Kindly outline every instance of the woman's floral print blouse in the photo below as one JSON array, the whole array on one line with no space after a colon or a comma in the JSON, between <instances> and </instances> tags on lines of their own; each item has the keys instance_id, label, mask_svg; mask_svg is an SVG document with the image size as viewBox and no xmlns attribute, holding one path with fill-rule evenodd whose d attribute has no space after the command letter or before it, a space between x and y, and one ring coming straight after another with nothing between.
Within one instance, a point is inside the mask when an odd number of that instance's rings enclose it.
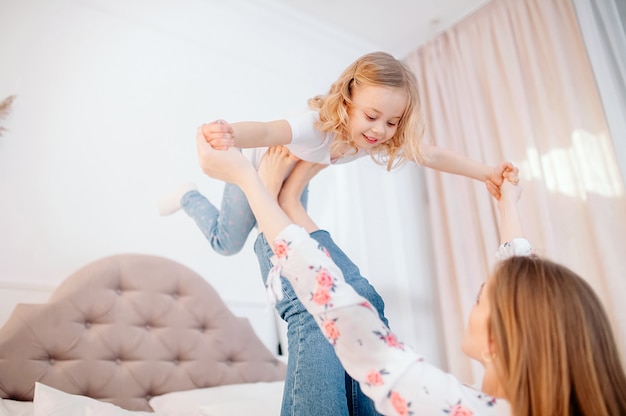
<instances>
[{"instance_id":1,"label":"woman's floral print blouse","mask_svg":"<svg viewBox=\"0 0 626 416\"><path fill-rule=\"evenodd\" d=\"M282 231L275 242L274 273L279 272L290 281L301 302L314 317L348 373L361 384L364 393L374 400L377 410L386 415L436 415L459 416L482 415L510 415L509 405L506 401L493 398L460 382L453 376L425 362L423 358L401 342L396 337L381 321L373 307L346 283L340 270L333 262L326 251L300 227L291 224ZM518 239L500 247L499 258L514 254L521 255L530 254L530 246L526 240Z\"/></svg>"}]
</instances>

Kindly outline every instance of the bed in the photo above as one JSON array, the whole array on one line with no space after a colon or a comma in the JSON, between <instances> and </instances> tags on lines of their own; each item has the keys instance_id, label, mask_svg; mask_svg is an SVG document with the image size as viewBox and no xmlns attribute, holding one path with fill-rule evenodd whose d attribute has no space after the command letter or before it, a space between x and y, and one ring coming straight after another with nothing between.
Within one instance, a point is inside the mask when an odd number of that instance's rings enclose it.
<instances>
[{"instance_id":1,"label":"bed","mask_svg":"<svg viewBox=\"0 0 626 416\"><path fill-rule=\"evenodd\" d=\"M18 304L0 332L0 415L56 416L87 415L129 415L144 414L178 416L206 415L278 414L286 366L258 338L247 319L235 316L208 282L186 266L163 257L140 254L119 254L100 259L85 266L67 278L51 295L46 304Z\"/></svg>"}]
</instances>

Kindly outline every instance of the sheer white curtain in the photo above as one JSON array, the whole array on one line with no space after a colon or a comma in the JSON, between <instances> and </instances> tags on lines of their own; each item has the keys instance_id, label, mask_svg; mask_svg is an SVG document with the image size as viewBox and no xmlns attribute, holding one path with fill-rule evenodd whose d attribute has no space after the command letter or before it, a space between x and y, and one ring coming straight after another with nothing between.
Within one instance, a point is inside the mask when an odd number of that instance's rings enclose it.
<instances>
[{"instance_id":1,"label":"sheer white curtain","mask_svg":"<svg viewBox=\"0 0 626 416\"><path fill-rule=\"evenodd\" d=\"M431 270L432 256L427 205L423 173L424 169L414 164L407 164L394 172L387 172L366 157L352 163L332 166L322 171L310 184L309 211L318 224L329 231L342 248L360 268L362 273L374 286L384 299L386 315L392 329L402 341L411 346L437 365L445 364L441 349L434 287L435 281Z\"/></svg>"},{"instance_id":2,"label":"sheer white curtain","mask_svg":"<svg viewBox=\"0 0 626 416\"><path fill-rule=\"evenodd\" d=\"M613 142L623 178L626 177L626 0L574 0L575 5L582 32L603 103L608 123L612 134Z\"/></svg>"},{"instance_id":3,"label":"sheer white curtain","mask_svg":"<svg viewBox=\"0 0 626 416\"><path fill-rule=\"evenodd\" d=\"M510 160L520 167L524 191L520 205L523 212L523 227L536 252L567 265L587 279L605 303L622 348L626 351L626 310L622 298L626 290L626 264L623 259L626 252L626 198L605 115L571 0L494 0L411 54L407 60L418 76L427 124L427 137L438 146L452 149L491 165L503 160ZM483 371L463 356L459 347L466 321L480 284L488 275L498 243L498 224L494 202L481 184L425 169L431 219L438 303L443 318L441 327L447 368L468 383L477 382Z\"/></svg>"}]
</instances>

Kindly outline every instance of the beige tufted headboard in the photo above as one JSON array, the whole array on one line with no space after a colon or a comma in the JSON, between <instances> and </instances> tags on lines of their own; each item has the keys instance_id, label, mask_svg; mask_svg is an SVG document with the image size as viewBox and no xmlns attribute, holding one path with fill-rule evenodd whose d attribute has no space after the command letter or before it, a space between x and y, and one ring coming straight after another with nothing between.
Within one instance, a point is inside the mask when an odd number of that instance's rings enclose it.
<instances>
[{"instance_id":1,"label":"beige tufted headboard","mask_svg":"<svg viewBox=\"0 0 626 416\"><path fill-rule=\"evenodd\" d=\"M187 267L162 257L136 254L122 254L101 259L84 267L69 277L54 291L47 304L19 304L0 332L0 397L18 400L32 400L35 380L71 394L79 394L110 402L130 410L150 410L148 400L153 396L175 391L247 382L284 380L285 367L260 341L246 319L234 316L208 282Z\"/></svg>"}]
</instances>

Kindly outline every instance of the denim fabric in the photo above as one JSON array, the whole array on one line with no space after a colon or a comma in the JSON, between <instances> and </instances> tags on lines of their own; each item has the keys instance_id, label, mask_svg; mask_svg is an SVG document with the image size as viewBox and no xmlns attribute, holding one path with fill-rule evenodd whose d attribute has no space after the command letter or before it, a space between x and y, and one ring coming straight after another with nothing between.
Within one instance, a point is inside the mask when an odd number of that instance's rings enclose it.
<instances>
[{"instance_id":1,"label":"denim fabric","mask_svg":"<svg viewBox=\"0 0 626 416\"><path fill-rule=\"evenodd\" d=\"M281 416L365 416L378 415L371 400L363 394L357 382L348 376L336 356L332 346L323 335L314 319L298 300L289 282L281 277L284 298L277 302L276 308L281 318L287 322L288 330L288 355L287 372L281 412ZM353 286L358 293L368 299L377 310L382 320L387 324L383 314L384 308L383 300L365 278L361 276L358 268L333 241L328 232L320 230L310 235L327 249L334 261L341 269L347 282ZM271 267L272 251L263 234L260 234L255 242L255 248L264 282Z\"/></svg>"},{"instance_id":2,"label":"denim fabric","mask_svg":"<svg viewBox=\"0 0 626 416\"><path fill-rule=\"evenodd\" d=\"M181 197L181 205L184 211L193 219L212 247L217 253L228 256L238 253L244 245L249 234L257 223L243 191L235 185L227 183L224 189L221 208L219 211L209 200L197 191L190 191Z\"/></svg>"},{"instance_id":3,"label":"denim fabric","mask_svg":"<svg viewBox=\"0 0 626 416\"><path fill-rule=\"evenodd\" d=\"M250 233L256 225L256 220L245 195L239 187L226 182L223 193L221 207L219 211L207 198L195 190L185 193L181 199L181 207L194 221L214 250L219 254L227 256L233 255L239 252L245 244ZM308 185L304 190L301 200L305 208L308 200Z\"/></svg>"}]
</instances>

